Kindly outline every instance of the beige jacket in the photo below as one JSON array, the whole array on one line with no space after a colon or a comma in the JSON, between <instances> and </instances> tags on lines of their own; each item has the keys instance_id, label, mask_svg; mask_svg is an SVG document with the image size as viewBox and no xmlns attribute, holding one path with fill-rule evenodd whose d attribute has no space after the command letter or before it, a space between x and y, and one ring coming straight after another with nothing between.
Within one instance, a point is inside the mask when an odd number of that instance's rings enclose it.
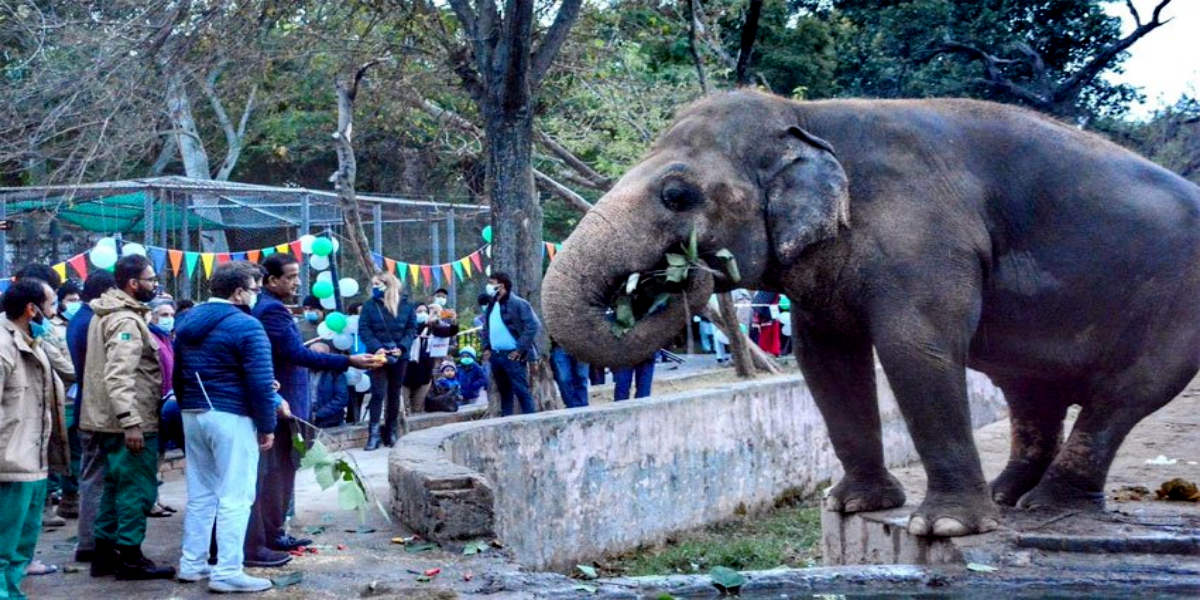
<instances>
[{"instance_id":1,"label":"beige jacket","mask_svg":"<svg viewBox=\"0 0 1200 600\"><path fill-rule=\"evenodd\" d=\"M158 342L150 332L145 318L150 309L121 290L112 289L89 304L96 313L89 326L87 358L84 373L86 394L79 421L81 430L96 432L121 433L127 428L139 425L144 432L156 432L158 428L158 409L161 396L162 376L158 353Z\"/></svg>"},{"instance_id":2,"label":"beige jacket","mask_svg":"<svg viewBox=\"0 0 1200 600\"><path fill-rule=\"evenodd\" d=\"M50 362L52 367L64 384L69 385L75 382L75 373L65 339L65 326L60 326L57 321L61 318L57 317L51 320L53 326L48 334L38 341ZM0 321L7 322L7 316L0 312Z\"/></svg>"},{"instance_id":3,"label":"beige jacket","mask_svg":"<svg viewBox=\"0 0 1200 600\"><path fill-rule=\"evenodd\" d=\"M65 473L67 464L66 432L64 410L65 395L62 383L54 371L40 341L33 340L9 321L5 319L0 325L0 482L30 482L45 479L51 469L59 473Z\"/></svg>"}]
</instances>

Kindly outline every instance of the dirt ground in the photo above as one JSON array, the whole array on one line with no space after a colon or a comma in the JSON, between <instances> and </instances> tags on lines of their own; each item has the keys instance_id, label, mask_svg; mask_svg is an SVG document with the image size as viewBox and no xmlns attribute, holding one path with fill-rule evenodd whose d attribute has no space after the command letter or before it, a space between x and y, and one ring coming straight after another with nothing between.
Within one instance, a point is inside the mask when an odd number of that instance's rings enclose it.
<instances>
[{"instance_id":1,"label":"dirt ground","mask_svg":"<svg viewBox=\"0 0 1200 600\"><path fill-rule=\"evenodd\" d=\"M318 553L298 557L281 569L251 569L252 574L278 578L297 572L302 573L302 583L262 594L264 598L313 599L357 597L402 598L491 598L528 597L499 582L520 578L520 567L508 560L503 550L491 549L479 555L463 556L461 547L434 549L416 553L390 541L394 537L412 535L397 524L388 524L376 510L366 515L366 524L377 531L358 534L359 516L338 509L335 491L320 491L310 472L302 472L297 481L296 515L291 531L314 539ZM1114 491L1127 486L1143 486L1153 491L1163 482L1176 477L1200 481L1200 377L1172 403L1139 425L1126 441L1109 476L1108 489ZM127 598L131 599L200 598L209 596L204 585L170 582L117 582L110 578L92 579L84 566L71 562L75 521L69 521L67 528L45 532L39 544L38 558L68 571L25 579L24 589L31 598ZM170 564L178 563L182 514L150 521L145 553L156 560ZM1008 423L1004 420L976 432L986 474L992 478L1002 469L1008 453ZM377 495L387 499L387 452L370 452L352 451ZM1200 503L1116 502L1110 499L1108 508L1115 514L1167 510L1189 518L1200 516ZM910 501L916 501L924 486L922 469L917 465L895 471L910 492ZM169 481L160 488L162 501L182 510L187 500L184 481ZM684 386L664 385L655 390L662 394ZM712 376L718 380L729 377L727 369ZM423 573L438 568L440 573L428 578Z\"/></svg>"}]
</instances>

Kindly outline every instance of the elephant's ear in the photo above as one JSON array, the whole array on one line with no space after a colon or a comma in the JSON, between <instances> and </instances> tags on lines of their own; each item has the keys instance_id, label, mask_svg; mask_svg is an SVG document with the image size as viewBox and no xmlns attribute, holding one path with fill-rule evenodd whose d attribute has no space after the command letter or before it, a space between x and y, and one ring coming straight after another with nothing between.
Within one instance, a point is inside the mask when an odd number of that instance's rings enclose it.
<instances>
[{"instance_id":1,"label":"elephant's ear","mask_svg":"<svg viewBox=\"0 0 1200 600\"><path fill-rule=\"evenodd\" d=\"M779 137L773 159L764 161L769 165L765 180L767 228L776 258L784 265L795 261L806 247L835 235L841 225L849 226L849 199L847 178L829 143L794 125Z\"/></svg>"}]
</instances>

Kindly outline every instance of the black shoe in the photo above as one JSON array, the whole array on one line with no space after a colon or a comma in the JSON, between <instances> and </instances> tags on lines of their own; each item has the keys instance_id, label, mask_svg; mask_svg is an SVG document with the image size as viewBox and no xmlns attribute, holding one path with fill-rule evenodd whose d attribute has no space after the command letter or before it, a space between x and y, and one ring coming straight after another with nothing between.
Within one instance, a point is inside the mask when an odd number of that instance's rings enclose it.
<instances>
[{"instance_id":1,"label":"black shoe","mask_svg":"<svg viewBox=\"0 0 1200 600\"><path fill-rule=\"evenodd\" d=\"M101 577L113 575L116 573L117 566L119 562L119 557L115 548L111 543L97 539L95 542L95 548L91 550L90 563L90 575L93 577Z\"/></svg>"},{"instance_id":2,"label":"black shoe","mask_svg":"<svg viewBox=\"0 0 1200 600\"><path fill-rule=\"evenodd\" d=\"M139 546L117 546L120 559L115 575L117 580L145 580L174 579L176 572L175 567L159 566L143 555Z\"/></svg>"},{"instance_id":3,"label":"black shoe","mask_svg":"<svg viewBox=\"0 0 1200 600\"><path fill-rule=\"evenodd\" d=\"M267 547L272 550L282 552L288 552L303 547L311 545L314 540L302 538L296 538L290 535L286 534L276 538L268 543Z\"/></svg>"},{"instance_id":4,"label":"black shoe","mask_svg":"<svg viewBox=\"0 0 1200 600\"><path fill-rule=\"evenodd\" d=\"M91 563L95 554L95 550L91 549L76 549L74 556L74 562L87 563Z\"/></svg>"},{"instance_id":5,"label":"black shoe","mask_svg":"<svg viewBox=\"0 0 1200 600\"><path fill-rule=\"evenodd\" d=\"M383 444L390 448L394 447L399 437L399 430L395 427L390 427L385 429L382 434Z\"/></svg>"},{"instance_id":6,"label":"black shoe","mask_svg":"<svg viewBox=\"0 0 1200 600\"><path fill-rule=\"evenodd\" d=\"M381 443L380 428L378 424L369 425L369 437L364 449L366 451L373 451L378 449Z\"/></svg>"},{"instance_id":7,"label":"black shoe","mask_svg":"<svg viewBox=\"0 0 1200 600\"><path fill-rule=\"evenodd\" d=\"M263 550L252 555L248 553L244 558L243 565L247 567L255 567L262 568L279 567L287 564L293 557L287 553L271 550Z\"/></svg>"}]
</instances>

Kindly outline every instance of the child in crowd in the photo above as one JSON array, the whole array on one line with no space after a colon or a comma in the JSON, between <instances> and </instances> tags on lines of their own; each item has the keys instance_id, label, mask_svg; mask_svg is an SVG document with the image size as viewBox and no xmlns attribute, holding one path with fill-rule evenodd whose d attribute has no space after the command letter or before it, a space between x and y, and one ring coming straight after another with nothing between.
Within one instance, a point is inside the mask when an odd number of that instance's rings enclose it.
<instances>
[{"instance_id":1,"label":"child in crowd","mask_svg":"<svg viewBox=\"0 0 1200 600\"><path fill-rule=\"evenodd\" d=\"M486 399L486 393L488 377L485 366L478 363L475 349L468 346L463 348L458 352L459 365L456 379L459 386L464 404L470 404L482 399Z\"/></svg>"},{"instance_id":2,"label":"child in crowd","mask_svg":"<svg viewBox=\"0 0 1200 600\"><path fill-rule=\"evenodd\" d=\"M457 369L453 363L448 362L442 364L439 369L439 376L433 383L426 399L426 411L431 412L456 412L462 400L461 390L456 379Z\"/></svg>"},{"instance_id":3,"label":"child in crowd","mask_svg":"<svg viewBox=\"0 0 1200 600\"><path fill-rule=\"evenodd\" d=\"M346 409L350 400L350 391L345 372L310 370L310 389L312 411L311 422L319 428L335 427L344 424L346 416ZM309 344L311 350L321 353L329 353L333 350L324 340ZM300 418L309 419L309 415L300 415Z\"/></svg>"}]
</instances>

